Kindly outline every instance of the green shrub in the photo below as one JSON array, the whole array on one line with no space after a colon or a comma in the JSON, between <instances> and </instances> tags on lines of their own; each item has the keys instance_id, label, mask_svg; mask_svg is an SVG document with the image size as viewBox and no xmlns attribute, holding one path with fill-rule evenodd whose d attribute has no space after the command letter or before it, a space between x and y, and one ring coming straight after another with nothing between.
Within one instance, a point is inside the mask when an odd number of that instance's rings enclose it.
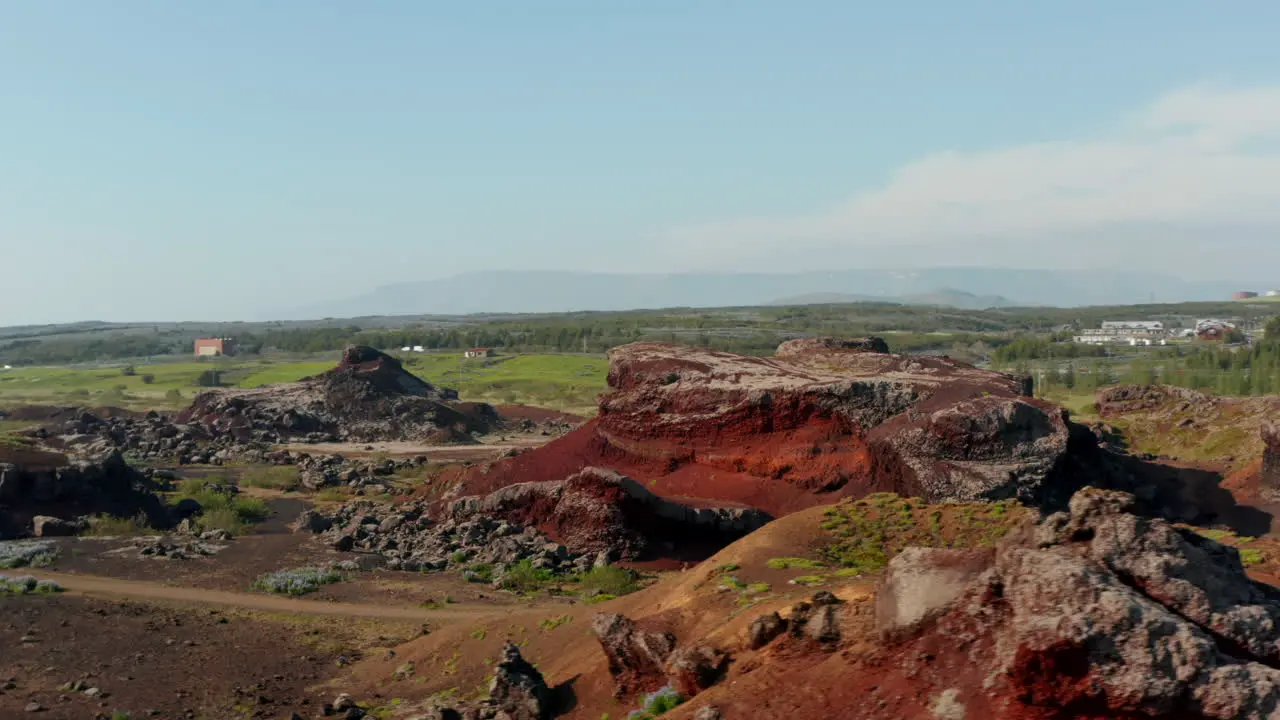
<instances>
[{"instance_id":1,"label":"green shrub","mask_svg":"<svg viewBox=\"0 0 1280 720\"><path fill-rule=\"evenodd\" d=\"M252 468L243 475L240 484L247 487L280 490L290 490L296 488L299 483L298 471L296 466L267 466Z\"/></svg>"},{"instance_id":2,"label":"green shrub","mask_svg":"<svg viewBox=\"0 0 1280 720\"><path fill-rule=\"evenodd\" d=\"M1266 555L1260 550L1253 548L1238 548L1238 552L1243 565L1248 566L1258 565L1266 561Z\"/></svg>"},{"instance_id":3,"label":"green shrub","mask_svg":"<svg viewBox=\"0 0 1280 720\"><path fill-rule=\"evenodd\" d=\"M799 569L804 569L808 570L825 568L824 563L814 560L805 558L793 557L771 558L767 563L768 567L776 570Z\"/></svg>"},{"instance_id":4,"label":"green shrub","mask_svg":"<svg viewBox=\"0 0 1280 720\"><path fill-rule=\"evenodd\" d=\"M39 580L30 576L12 577L0 574L0 597L7 595L49 595L62 592L62 588L57 583L46 580Z\"/></svg>"},{"instance_id":5,"label":"green shrub","mask_svg":"<svg viewBox=\"0 0 1280 720\"><path fill-rule=\"evenodd\" d=\"M642 699L641 708L628 714L628 720L650 720L661 716L684 703L685 699L675 690L668 685L659 690L646 696Z\"/></svg>"},{"instance_id":6,"label":"green shrub","mask_svg":"<svg viewBox=\"0 0 1280 720\"><path fill-rule=\"evenodd\" d=\"M297 596L312 592L324 585L338 582L343 578L335 569L328 567L305 567L292 570L276 571L262 575L253 584L253 588L270 593Z\"/></svg>"},{"instance_id":7,"label":"green shrub","mask_svg":"<svg viewBox=\"0 0 1280 720\"><path fill-rule=\"evenodd\" d=\"M88 519L88 527L83 534L87 536L104 537L128 537L152 534L157 532L150 527L146 514L141 512L131 518L118 517L104 514L95 515Z\"/></svg>"},{"instance_id":8,"label":"green shrub","mask_svg":"<svg viewBox=\"0 0 1280 720\"><path fill-rule=\"evenodd\" d=\"M230 494L211 490L207 481L196 479L183 480L173 503L189 498L200 504L202 511L196 519L197 526L205 530L223 529L234 534L242 533L249 525L262 521L270 516L270 506L262 499Z\"/></svg>"},{"instance_id":9,"label":"green shrub","mask_svg":"<svg viewBox=\"0 0 1280 720\"><path fill-rule=\"evenodd\" d=\"M555 576L550 570L533 567L532 562L528 559L522 559L507 569L500 579L502 588L520 593L534 592L555 581Z\"/></svg>"},{"instance_id":10,"label":"green shrub","mask_svg":"<svg viewBox=\"0 0 1280 720\"><path fill-rule=\"evenodd\" d=\"M8 569L24 567L41 567L52 563L59 553L58 547L55 542L44 540L20 540L14 541L0 542L0 569Z\"/></svg>"},{"instance_id":11,"label":"green shrub","mask_svg":"<svg viewBox=\"0 0 1280 720\"><path fill-rule=\"evenodd\" d=\"M568 615L557 616L559 617L548 618L540 621L539 625L543 631L550 632L563 625L572 621L572 616Z\"/></svg>"},{"instance_id":12,"label":"green shrub","mask_svg":"<svg viewBox=\"0 0 1280 720\"><path fill-rule=\"evenodd\" d=\"M466 579L470 582L482 582L487 583L493 581L493 568L491 564L485 563L478 563L466 567L463 572Z\"/></svg>"},{"instance_id":13,"label":"green shrub","mask_svg":"<svg viewBox=\"0 0 1280 720\"><path fill-rule=\"evenodd\" d=\"M610 595L614 597L629 594L641 589L639 575L632 570L614 565L607 565L593 568L578 576L577 580L580 589L584 595Z\"/></svg>"}]
</instances>

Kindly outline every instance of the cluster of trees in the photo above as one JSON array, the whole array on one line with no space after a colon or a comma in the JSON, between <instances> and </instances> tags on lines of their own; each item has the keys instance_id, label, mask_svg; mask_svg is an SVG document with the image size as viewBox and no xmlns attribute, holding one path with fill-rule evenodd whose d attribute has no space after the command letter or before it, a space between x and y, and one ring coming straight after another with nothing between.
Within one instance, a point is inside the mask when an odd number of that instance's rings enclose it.
<instances>
[{"instance_id":1,"label":"cluster of trees","mask_svg":"<svg viewBox=\"0 0 1280 720\"><path fill-rule=\"evenodd\" d=\"M1082 344L1067 342L1055 342L1052 338L1040 336L1021 336L994 350L992 360L998 364L1010 364L1039 359L1070 359L1096 357L1104 357L1108 354L1105 346Z\"/></svg>"}]
</instances>

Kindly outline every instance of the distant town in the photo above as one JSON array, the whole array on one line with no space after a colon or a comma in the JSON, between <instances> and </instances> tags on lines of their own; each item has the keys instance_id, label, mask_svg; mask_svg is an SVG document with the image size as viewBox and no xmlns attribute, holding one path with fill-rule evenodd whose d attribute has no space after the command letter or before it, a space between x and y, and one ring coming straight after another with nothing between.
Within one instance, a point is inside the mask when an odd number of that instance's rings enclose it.
<instances>
[{"instance_id":1,"label":"distant town","mask_svg":"<svg viewBox=\"0 0 1280 720\"><path fill-rule=\"evenodd\" d=\"M1104 321L1099 328L1083 329L1080 334L1073 337L1073 342L1093 345L1116 344L1140 346L1167 345L1173 343L1194 341L1217 342L1245 342L1249 338L1241 330L1242 320L1234 319L1198 319L1192 327L1169 328L1161 321L1128 320L1120 321Z\"/></svg>"}]
</instances>

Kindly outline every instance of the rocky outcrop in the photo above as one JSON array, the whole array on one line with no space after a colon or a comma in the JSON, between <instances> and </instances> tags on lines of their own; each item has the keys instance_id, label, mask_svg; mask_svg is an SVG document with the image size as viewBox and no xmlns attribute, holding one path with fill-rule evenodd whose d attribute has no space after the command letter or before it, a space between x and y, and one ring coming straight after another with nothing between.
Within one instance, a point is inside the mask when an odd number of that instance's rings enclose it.
<instances>
[{"instance_id":1,"label":"rocky outcrop","mask_svg":"<svg viewBox=\"0 0 1280 720\"><path fill-rule=\"evenodd\" d=\"M1097 395L1098 413L1104 417L1118 416L1136 412L1165 411L1171 414L1184 413L1190 411L1212 411L1219 399L1195 390L1167 385L1119 385L1100 390Z\"/></svg>"},{"instance_id":2,"label":"rocky outcrop","mask_svg":"<svg viewBox=\"0 0 1280 720\"><path fill-rule=\"evenodd\" d=\"M747 649L758 650L767 646L785 634L795 640L810 641L832 649L841 639L840 607L845 604L829 591L819 591L806 601L801 601L791 606L785 618L775 611L757 617L747 629L745 643Z\"/></svg>"},{"instance_id":3,"label":"rocky outcrop","mask_svg":"<svg viewBox=\"0 0 1280 720\"><path fill-rule=\"evenodd\" d=\"M484 434L502 425L497 412L489 405L459 402L456 391L431 385L403 369L401 362L370 347L348 346L339 365L326 373L297 382L250 389L221 389L204 392L176 419L181 423L197 424L215 436L230 436L242 441L254 439L269 442L328 439L357 441L400 440L471 442L473 434Z\"/></svg>"},{"instance_id":4,"label":"rocky outcrop","mask_svg":"<svg viewBox=\"0 0 1280 720\"><path fill-rule=\"evenodd\" d=\"M666 661L665 670L671 687L684 698L690 698L718 683L724 675L731 659L729 655L717 648L705 644L676 649Z\"/></svg>"},{"instance_id":5,"label":"rocky outcrop","mask_svg":"<svg viewBox=\"0 0 1280 720\"><path fill-rule=\"evenodd\" d=\"M615 681L615 694L619 697L655 690L665 684L666 662L676 649L676 637L668 632L654 632L640 629L635 622L624 616L612 613L602 613L593 616L591 628L599 641L608 663L608 668Z\"/></svg>"},{"instance_id":6,"label":"rocky outcrop","mask_svg":"<svg viewBox=\"0 0 1280 720\"><path fill-rule=\"evenodd\" d=\"M553 696L541 673L521 655L519 647L509 641L505 644L501 657L489 686L489 696L486 705L511 720L542 720L551 717Z\"/></svg>"},{"instance_id":7,"label":"rocky outcrop","mask_svg":"<svg viewBox=\"0 0 1280 720\"><path fill-rule=\"evenodd\" d=\"M451 503L446 514L458 520L479 517L496 517L518 524L532 524L556 538L574 552L594 555L603 554L613 559L636 559L644 556L652 544L676 540L686 542L700 538L726 544L762 526L773 519L764 512L749 508L693 507L660 497L638 482L612 471L596 468L587 468L561 481L519 483L502 488L486 496L461 498Z\"/></svg>"},{"instance_id":8,"label":"rocky outcrop","mask_svg":"<svg viewBox=\"0 0 1280 720\"><path fill-rule=\"evenodd\" d=\"M1280 591L1248 579L1236 551L1161 520L1133 514L1134 499L1128 494L1088 489L1073 496L1068 512L1054 513L1036 527L1019 532L989 556L961 556L947 550L918 550L897 556L890 564L877 609L877 621L884 636L898 638L899 647L887 649L903 660L897 671L919 683L930 677L958 689L955 700L995 718L1031 717L1028 708L1052 709L1070 716L1107 717L1166 716L1209 718L1275 718L1280 712ZM937 648L930 657L921 654L926 648Z\"/></svg>"},{"instance_id":9,"label":"rocky outcrop","mask_svg":"<svg viewBox=\"0 0 1280 720\"><path fill-rule=\"evenodd\" d=\"M1061 471L1074 440L1065 411L1027 396L1026 379L978 369L943 357L914 357L884 353L883 341L810 339L785 343L774 358L746 357L711 350L658 343L639 343L612 349L608 392L601 397L598 416L570 434L531 452L459 473L463 495L483 495L516 482L559 481L591 466L610 468L638 481L656 495L724 507L754 507L776 516L843 497L887 490L932 501L1017 498L1037 502L1070 482ZM1082 437L1096 445L1087 431Z\"/></svg>"},{"instance_id":10,"label":"rocky outcrop","mask_svg":"<svg viewBox=\"0 0 1280 720\"><path fill-rule=\"evenodd\" d=\"M632 619L613 613L600 613L592 618L592 628L606 657L608 668L615 681L615 696L621 698L665 688L674 691L684 698L689 698L716 684L724 677L731 660L730 655L716 647L703 643L677 648L677 639L672 633L641 629Z\"/></svg>"},{"instance_id":11,"label":"rocky outcrop","mask_svg":"<svg viewBox=\"0 0 1280 720\"><path fill-rule=\"evenodd\" d=\"M1262 460L1260 484L1263 495L1271 500L1280 501L1280 425L1268 424L1263 427L1261 432L1264 445L1264 451Z\"/></svg>"},{"instance_id":12,"label":"rocky outcrop","mask_svg":"<svg viewBox=\"0 0 1280 720\"><path fill-rule=\"evenodd\" d=\"M20 459L22 464L0 463L0 537L30 533L45 536L73 534L84 526L78 519L84 515L109 514L121 517L134 517L142 512L155 527L170 527L173 521L155 492L157 486L146 473L133 469L117 450L95 459L72 459L45 453Z\"/></svg>"},{"instance_id":13,"label":"rocky outcrop","mask_svg":"<svg viewBox=\"0 0 1280 720\"><path fill-rule=\"evenodd\" d=\"M518 646L508 640L504 646L488 688L488 697L484 700L455 702L439 699L428 700L425 704L411 709L405 706L397 717L406 717L415 720L548 720L556 715L559 703L554 690L548 686L543 676L533 665L523 658ZM359 706L349 695L340 695L335 701L322 709L324 716L353 717L367 717Z\"/></svg>"},{"instance_id":14,"label":"rocky outcrop","mask_svg":"<svg viewBox=\"0 0 1280 720\"><path fill-rule=\"evenodd\" d=\"M411 503L393 507L380 503L359 500L346 503L328 516L313 510L305 511L294 524L296 530L320 533L328 544L339 551L359 551L380 556L388 569L416 572L454 570L461 571L474 581L490 581L499 586L503 586L505 570L525 560L535 568L562 573L583 572L595 564L595 556L576 553L550 539L533 527L526 527L485 516L464 520L446 519L437 523L428 516L425 503ZM483 573L473 569L483 566Z\"/></svg>"}]
</instances>

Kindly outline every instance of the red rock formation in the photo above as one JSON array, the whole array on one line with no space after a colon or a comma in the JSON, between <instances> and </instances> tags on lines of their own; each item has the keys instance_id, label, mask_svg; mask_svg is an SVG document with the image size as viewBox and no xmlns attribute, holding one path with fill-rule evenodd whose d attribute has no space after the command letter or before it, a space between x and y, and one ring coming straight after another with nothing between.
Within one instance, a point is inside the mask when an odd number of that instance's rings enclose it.
<instances>
[{"instance_id":1,"label":"red rock formation","mask_svg":"<svg viewBox=\"0 0 1280 720\"><path fill-rule=\"evenodd\" d=\"M531 452L462 474L459 495L483 494L517 482L560 480L588 466L609 467L645 483L655 493L687 503L750 506L778 515L845 496L887 490L931 499L1036 498L1067 450L1069 431L1063 410L1025 396L1023 379L978 369L945 358L913 357L881 353L881 343L808 340L786 343L776 358L759 358L659 343L638 343L617 348L610 353L609 392L601 397L598 417L560 439Z\"/></svg>"}]
</instances>

